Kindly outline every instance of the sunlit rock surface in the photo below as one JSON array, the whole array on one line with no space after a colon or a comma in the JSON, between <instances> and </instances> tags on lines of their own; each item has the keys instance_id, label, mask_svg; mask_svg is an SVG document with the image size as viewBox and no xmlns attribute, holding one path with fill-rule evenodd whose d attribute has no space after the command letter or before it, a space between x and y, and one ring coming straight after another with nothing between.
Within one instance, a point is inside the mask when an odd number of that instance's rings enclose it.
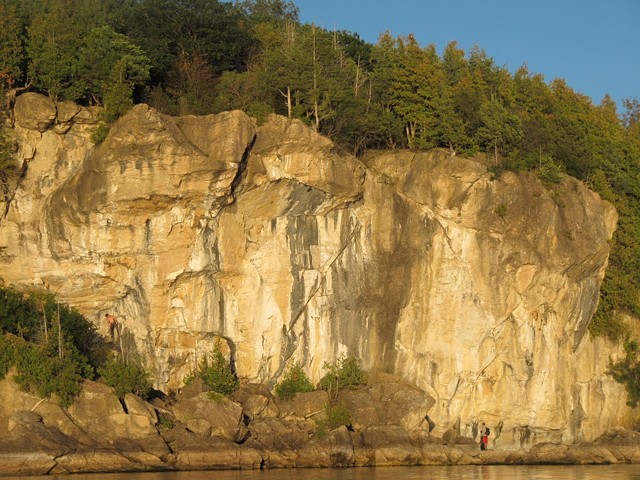
<instances>
[{"instance_id":1,"label":"sunlit rock surface","mask_svg":"<svg viewBox=\"0 0 640 480\"><path fill-rule=\"evenodd\" d=\"M511 449L549 441L569 443L596 438L611 426L631 424L624 389L605 374L610 359L622 353L603 339L592 339L586 330L597 301L617 217L614 208L571 177L549 190L533 175L506 173L494 180L481 162L434 152L372 152L360 161L299 122L273 116L259 126L239 110L203 117L170 118L139 104L114 125L107 140L97 148L89 140L97 112L26 93L16 100L14 130L19 145L18 156L26 169L0 227L0 275L6 285L45 288L86 314L106 335L105 312L120 317L124 339L144 355L161 390L179 389L185 376L220 340L242 379L272 386L292 360L301 364L315 383L324 373L323 364L343 353L357 355L366 370L396 374L434 399L428 413L434 436L452 430L473 439L482 420L492 428L491 445Z\"/></svg>"}]
</instances>

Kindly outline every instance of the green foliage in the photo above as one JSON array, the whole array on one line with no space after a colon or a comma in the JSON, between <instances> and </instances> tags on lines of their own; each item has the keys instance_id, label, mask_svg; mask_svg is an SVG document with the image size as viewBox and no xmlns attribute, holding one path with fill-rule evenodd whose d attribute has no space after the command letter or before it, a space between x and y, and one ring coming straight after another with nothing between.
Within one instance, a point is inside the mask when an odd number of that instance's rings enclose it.
<instances>
[{"instance_id":1,"label":"green foliage","mask_svg":"<svg viewBox=\"0 0 640 480\"><path fill-rule=\"evenodd\" d=\"M4 88L10 88L18 81L22 78L23 41L22 30L22 26L16 8L3 2L0 2L0 94L3 93ZM4 96L0 95L0 102Z\"/></svg>"},{"instance_id":2,"label":"green foliage","mask_svg":"<svg viewBox=\"0 0 640 480\"><path fill-rule=\"evenodd\" d=\"M158 426L163 429L170 430L174 428L176 426L174 421L162 415L158 415Z\"/></svg>"},{"instance_id":3,"label":"green foliage","mask_svg":"<svg viewBox=\"0 0 640 480\"><path fill-rule=\"evenodd\" d=\"M522 129L520 119L514 114L510 112L499 101L488 101L481 105L478 113L481 125L476 132L476 137L478 141L494 158L495 163L499 164L499 155L514 149L522 137Z\"/></svg>"},{"instance_id":4,"label":"green foliage","mask_svg":"<svg viewBox=\"0 0 640 480\"><path fill-rule=\"evenodd\" d=\"M25 337L29 340L35 339L38 334L41 315L35 302L28 300L23 293L10 289L0 288L0 331L4 333L9 333Z\"/></svg>"},{"instance_id":5,"label":"green foliage","mask_svg":"<svg viewBox=\"0 0 640 480\"><path fill-rule=\"evenodd\" d=\"M6 130L0 126L0 193L6 198L11 188L11 182L15 177L18 169L18 165L13 152L12 142ZM0 106L2 99L2 89L0 85ZM2 120L3 116L0 110L0 123Z\"/></svg>"},{"instance_id":6,"label":"green foliage","mask_svg":"<svg viewBox=\"0 0 640 480\"><path fill-rule=\"evenodd\" d=\"M294 363L285 374L282 382L278 383L275 388L275 392L280 399L290 399L294 397L296 393L311 392L315 390L314 386L306 375L301 366L297 363Z\"/></svg>"},{"instance_id":7,"label":"green foliage","mask_svg":"<svg viewBox=\"0 0 640 480\"><path fill-rule=\"evenodd\" d=\"M56 335L52 335L48 343L42 344L35 344L20 340L15 347L14 354L14 360L17 371L15 380L23 390L36 393L44 399L56 394L62 406L69 406L79 392L84 378L92 377L93 371L85 357L80 354L70 342L64 343L61 349L55 340Z\"/></svg>"},{"instance_id":8,"label":"green foliage","mask_svg":"<svg viewBox=\"0 0 640 480\"><path fill-rule=\"evenodd\" d=\"M100 22L102 8L98 0L53 0L48 3L48 7L35 16L28 28L28 37L26 47L29 60L28 74L34 86L54 98L75 101L85 98L88 88L86 81L86 69L82 70L82 53L84 49L84 42L90 30Z\"/></svg>"},{"instance_id":9,"label":"green foliage","mask_svg":"<svg viewBox=\"0 0 640 480\"><path fill-rule=\"evenodd\" d=\"M625 338L629 334L628 327L620 320L619 316L610 311L607 315L601 307L593 317L589 326L590 333L595 336L604 336L615 341L619 341Z\"/></svg>"},{"instance_id":10,"label":"green foliage","mask_svg":"<svg viewBox=\"0 0 640 480\"><path fill-rule=\"evenodd\" d=\"M365 372L361 368L359 360L353 356L347 356L342 353L334 363L325 362L323 367L327 372L324 377L320 380L320 387L324 390L336 393L340 390L346 388L352 389L359 385L366 384L367 381Z\"/></svg>"},{"instance_id":11,"label":"green foliage","mask_svg":"<svg viewBox=\"0 0 640 480\"><path fill-rule=\"evenodd\" d=\"M3 379L6 375L9 369L14 363L15 353L15 349L14 344L7 335L0 335L0 379Z\"/></svg>"},{"instance_id":12,"label":"green foliage","mask_svg":"<svg viewBox=\"0 0 640 480\"><path fill-rule=\"evenodd\" d=\"M324 418L317 423L316 428L316 434L322 438L330 431L343 426L350 427L352 420L352 415L348 408L341 404L335 405L327 404L325 408Z\"/></svg>"},{"instance_id":13,"label":"green foliage","mask_svg":"<svg viewBox=\"0 0 640 480\"><path fill-rule=\"evenodd\" d=\"M150 379L150 373L145 367L140 359L136 359L125 362L120 357L109 360L103 367L98 368L98 372L106 384L114 389L114 393L120 398L124 398L127 393L131 393L146 399L152 387Z\"/></svg>"},{"instance_id":14,"label":"green foliage","mask_svg":"<svg viewBox=\"0 0 640 480\"><path fill-rule=\"evenodd\" d=\"M95 367L104 361L105 355L104 343L97 332L96 327L75 310L56 301L51 293L34 291L27 295L12 289L0 288L0 333L10 333L35 343L48 341L46 337L53 338L57 333L58 323L61 328L64 341L69 343Z\"/></svg>"},{"instance_id":15,"label":"green foliage","mask_svg":"<svg viewBox=\"0 0 640 480\"><path fill-rule=\"evenodd\" d=\"M198 367L197 371L185 379L185 385L197 378L201 378L205 384L211 388L213 392L226 396L232 394L238 387L238 382L236 377L231 368L230 364L225 358L221 351L220 345L216 344L212 353L204 358Z\"/></svg>"},{"instance_id":16,"label":"green foliage","mask_svg":"<svg viewBox=\"0 0 640 480\"><path fill-rule=\"evenodd\" d=\"M105 141L108 136L109 132L110 132L111 126L103 121L101 121L95 129L91 133L90 140L95 144L99 144Z\"/></svg>"},{"instance_id":17,"label":"green foliage","mask_svg":"<svg viewBox=\"0 0 640 480\"><path fill-rule=\"evenodd\" d=\"M76 311L55 301L53 296L45 292L32 292L29 296L11 289L0 288L0 372L5 372L12 364L17 368L16 382L24 389L45 397L56 395L63 406L68 406L77 394L84 378L93 378L95 367L104 361L106 350L100 336L95 332L95 327Z\"/></svg>"},{"instance_id":18,"label":"green foliage","mask_svg":"<svg viewBox=\"0 0 640 480\"><path fill-rule=\"evenodd\" d=\"M611 363L608 373L618 382L624 384L627 391L628 397L627 404L632 407L637 407L640 403L640 347L637 342L626 340L625 345L626 358L616 363Z\"/></svg>"},{"instance_id":19,"label":"green foliage","mask_svg":"<svg viewBox=\"0 0 640 480\"><path fill-rule=\"evenodd\" d=\"M497 216L503 219L507 216L508 212L508 206L503 203L499 204L494 210L494 214L495 212Z\"/></svg>"},{"instance_id":20,"label":"green foliage","mask_svg":"<svg viewBox=\"0 0 640 480\"><path fill-rule=\"evenodd\" d=\"M549 188L561 182L563 177L563 166L554 161L550 156L546 155L542 157L538 174L540 179L545 186Z\"/></svg>"}]
</instances>

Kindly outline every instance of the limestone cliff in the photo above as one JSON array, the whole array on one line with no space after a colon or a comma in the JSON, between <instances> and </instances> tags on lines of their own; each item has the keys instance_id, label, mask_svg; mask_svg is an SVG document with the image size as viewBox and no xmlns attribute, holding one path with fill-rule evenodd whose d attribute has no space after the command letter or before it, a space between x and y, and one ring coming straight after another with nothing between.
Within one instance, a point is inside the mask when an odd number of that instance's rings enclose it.
<instances>
[{"instance_id":1,"label":"limestone cliff","mask_svg":"<svg viewBox=\"0 0 640 480\"><path fill-rule=\"evenodd\" d=\"M108 139L97 148L88 140L97 112L26 93L16 99L14 128L20 159L27 167L0 227L0 274L5 284L47 288L88 316L105 332L101 320L106 312L115 313L148 361L162 390L179 387L184 376L220 337L227 342L239 377L272 385L291 359L301 362L315 381L323 375L322 365L344 351L362 358L365 369L393 373L422 389L436 401L428 414L437 435L453 428L473 438L480 420L492 426L495 445L509 448L549 441L571 442L596 438L608 427L630 422L623 388L605 374L610 357L621 353L603 339L592 339L586 329L595 308L617 218L613 208L572 177L549 191L533 175L508 173L494 180L482 163L440 152L376 152L359 161L299 122L275 116L259 127L241 111L203 117L170 118L140 104L114 125Z\"/></svg>"}]
</instances>

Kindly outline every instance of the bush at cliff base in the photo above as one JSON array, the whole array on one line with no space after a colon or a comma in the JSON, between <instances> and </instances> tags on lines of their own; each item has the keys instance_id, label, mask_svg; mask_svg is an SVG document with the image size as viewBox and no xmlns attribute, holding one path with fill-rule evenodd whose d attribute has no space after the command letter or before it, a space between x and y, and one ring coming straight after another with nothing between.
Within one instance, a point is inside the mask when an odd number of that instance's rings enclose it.
<instances>
[{"instance_id":1,"label":"bush at cliff base","mask_svg":"<svg viewBox=\"0 0 640 480\"><path fill-rule=\"evenodd\" d=\"M0 372L3 378L11 366L15 366L17 372L14 379L21 389L38 395L43 398L48 398L55 394L62 406L69 406L80 391L83 379L93 377L93 370L86 358L68 341L59 343L51 336L47 342L36 344L6 333L0 342Z\"/></svg>"},{"instance_id":2,"label":"bush at cliff base","mask_svg":"<svg viewBox=\"0 0 640 480\"><path fill-rule=\"evenodd\" d=\"M332 363L327 362L322 366L327 372L324 377L320 380L320 387L324 390L335 393L344 388L354 388L359 385L367 384L366 374L361 367L358 359L353 356L347 356L341 353L336 362Z\"/></svg>"},{"instance_id":3,"label":"bush at cliff base","mask_svg":"<svg viewBox=\"0 0 640 480\"><path fill-rule=\"evenodd\" d=\"M301 366L297 363L294 363L285 374L283 381L277 384L275 388L276 395L281 399L285 400L293 398L298 393L311 392L316 389L304 372Z\"/></svg>"},{"instance_id":4,"label":"bush at cliff base","mask_svg":"<svg viewBox=\"0 0 640 480\"><path fill-rule=\"evenodd\" d=\"M0 377L4 377L11 366L16 366L15 380L23 390L48 398L55 395L63 406L70 405L80 390L83 379L93 379L96 368L104 358L106 347L94 326L76 311L56 301L54 297L47 292L32 292L28 295L8 288L0 288Z\"/></svg>"},{"instance_id":5,"label":"bush at cliff base","mask_svg":"<svg viewBox=\"0 0 640 480\"><path fill-rule=\"evenodd\" d=\"M633 408L637 407L640 402L640 347L637 342L626 340L625 345L626 357L622 360L614 364L611 364L608 373L617 381L624 384L628 395L627 404Z\"/></svg>"},{"instance_id":6,"label":"bush at cliff base","mask_svg":"<svg viewBox=\"0 0 640 480\"><path fill-rule=\"evenodd\" d=\"M200 364L195 372L185 378L184 382L187 385L196 378L201 378L206 385L214 392L223 395L231 395L238 387L238 382L236 377L231 368L230 364L225 358L221 351L220 346L216 344L212 353L206 356Z\"/></svg>"},{"instance_id":7,"label":"bush at cliff base","mask_svg":"<svg viewBox=\"0 0 640 480\"><path fill-rule=\"evenodd\" d=\"M149 371L145 368L140 359L130 360L126 362L119 357L110 360L102 367L98 368L98 372L105 384L113 388L116 395L122 399L128 393L136 395L142 398L147 398L152 388Z\"/></svg>"}]
</instances>

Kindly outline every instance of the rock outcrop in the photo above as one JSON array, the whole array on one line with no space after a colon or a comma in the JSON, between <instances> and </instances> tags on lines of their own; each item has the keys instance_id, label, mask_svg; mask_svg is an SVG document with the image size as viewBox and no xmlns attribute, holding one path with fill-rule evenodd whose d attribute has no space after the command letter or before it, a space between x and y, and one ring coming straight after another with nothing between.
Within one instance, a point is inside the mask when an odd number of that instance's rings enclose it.
<instances>
[{"instance_id":1,"label":"rock outcrop","mask_svg":"<svg viewBox=\"0 0 640 480\"><path fill-rule=\"evenodd\" d=\"M0 276L6 285L46 288L85 314L105 332L104 313L114 313L155 374L156 387L166 391L179 388L184 377L216 342L223 341L242 380L272 387L289 363L297 360L316 382L323 374L323 364L346 352L360 357L366 370L393 374L419 389L429 401L428 415L431 434L474 438L481 420L493 426L492 446L512 450L548 442L569 444L594 439L613 426L631 426L632 419L623 388L605 374L610 358L621 354L616 346L590 336L587 327L596 305L617 218L614 208L572 177L549 190L534 175L506 173L495 180L481 161L450 156L445 152L372 152L359 161L301 123L273 115L261 126L239 111L201 117L170 118L139 104L114 125L106 141L96 148L89 140L96 111L53 102L36 94L24 94L16 99L14 130L25 172L0 225ZM192 427L207 433L210 418ZM360 441L377 443L373 430ZM378 398L387 399L394 395L382 388Z\"/></svg>"},{"instance_id":2,"label":"rock outcrop","mask_svg":"<svg viewBox=\"0 0 640 480\"><path fill-rule=\"evenodd\" d=\"M257 397L264 397L255 385L244 384L232 398L209 397L206 392L183 392L175 398L155 398L147 402L130 394L120 401L104 384L86 381L77 403L66 411L50 400L43 400L18 390L11 373L0 384L2 398L16 401L0 403L0 475L33 475L73 473L317 467L513 464L615 464L640 463L640 433L618 428L610 430L594 442L571 445L544 443L515 451L496 449L480 452L477 440L459 435L432 436L429 421L415 425L414 418L424 412L428 405L419 401L406 402L407 398L417 398L418 390L389 375L352 390L344 390L332 401L348 406L354 414L353 423L326 430L322 415L330 401L326 392L320 391L297 395L292 400L282 401L271 396L261 414L251 419L220 415L223 410L249 412ZM383 398L391 385L395 385L393 398ZM230 439L229 431L244 431L243 435Z\"/></svg>"}]
</instances>

